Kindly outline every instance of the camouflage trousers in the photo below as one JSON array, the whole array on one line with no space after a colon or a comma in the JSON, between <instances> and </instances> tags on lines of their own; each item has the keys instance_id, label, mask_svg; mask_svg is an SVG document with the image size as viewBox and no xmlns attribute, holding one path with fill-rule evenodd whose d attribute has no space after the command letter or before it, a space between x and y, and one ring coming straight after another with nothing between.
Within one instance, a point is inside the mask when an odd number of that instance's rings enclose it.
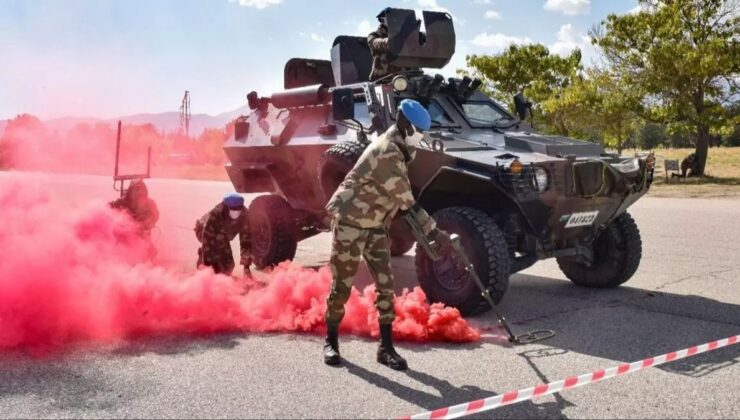
<instances>
[{"instance_id":1,"label":"camouflage trousers","mask_svg":"<svg viewBox=\"0 0 740 420\"><path fill-rule=\"evenodd\" d=\"M350 296L353 282L361 257L364 257L375 284L377 295L375 305L379 312L379 324L391 324L395 318L393 302L394 296L394 284L391 266L390 244L387 229L363 229L350 226L334 221L332 226L333 234L332 251L330 261L330 266L333 277L332 287L327 300L326 322L330 324L339 324L344 316L345 312L344 306Z\"/></svg>"},{"instance_id":2,"label":"camouflage trousers","mask_svg":"<svg viewBox=\"0 0 740 420\"><path fill-rule=\"evenodd\" d=\"M201 242L201 247L198 248L198 258L196 266L197 267L205 266L210 267L218 274L222 274L231 275L236 267L229 240L225 240L216 246L210 246L208 251L203 250L202 240L203 240L202 230L199 231L196 225L195 232L199 242Z\"/></svg>"}]
</instances>

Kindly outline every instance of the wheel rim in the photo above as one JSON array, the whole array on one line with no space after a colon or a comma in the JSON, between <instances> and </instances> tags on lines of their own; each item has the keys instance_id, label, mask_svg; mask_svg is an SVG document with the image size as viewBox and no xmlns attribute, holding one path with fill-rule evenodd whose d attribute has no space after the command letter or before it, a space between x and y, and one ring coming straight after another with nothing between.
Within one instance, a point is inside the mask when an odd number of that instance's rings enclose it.
<instances>
[{"instance_id":1,"label":"wheel rim","mask_svg":"<svg viewBox=\"0 0 740 420\"><path fill-rule=\"evenodd\" d=\"M432 266L434 274L437 280L442 287L452 292L461 290L467 285L470 276L459 257L451 253L449 253L438 260L432 262Z\"/></svg>"},{"instance_id":2,"label":"wheel rim","mask_svg":"<svg viewBox=\"0 0 740 420\"><path fill-rule=\"evenodd\" d=\"M268 217L265 215L257 215L255 222L255 228L253 232L251 232L252 236L252 246L258 255L266 255L271 245L270 225Z\"/></svg>"}]
</instances>

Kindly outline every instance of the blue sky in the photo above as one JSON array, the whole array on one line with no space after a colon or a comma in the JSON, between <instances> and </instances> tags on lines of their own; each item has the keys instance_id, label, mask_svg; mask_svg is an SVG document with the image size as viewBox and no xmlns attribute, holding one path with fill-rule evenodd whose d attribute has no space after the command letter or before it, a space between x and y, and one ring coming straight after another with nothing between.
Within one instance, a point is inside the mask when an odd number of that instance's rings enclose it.
<instances>
[{"instance_id":1,"label":"blue sky","mask_svg":"<svg viewBox=\"0 0 740 420\"><path fill-rule=\"evenodd\" d=\"M465 54L495 53L512 42L541 42L556 52L566 53L576 46L583 48L587 61L596 55L586 37L588 30L611 13L625 13L636 7L636 0L365 0L117 0L0 0L0 120L25 112L45 118L68 116L93 116L106 118L141 112L177 111L184 90L191 90L193 113L218 114L244 105L246 93L252 89L264 94L281 88L283 64L291 57L328 58L332 39L339 34L364 35L376 26L375 14L385 6L415 9L445 9L455 17L458 43L456 55L442 73L449 76L465 64Z\"/></svg>"}]
</instances>

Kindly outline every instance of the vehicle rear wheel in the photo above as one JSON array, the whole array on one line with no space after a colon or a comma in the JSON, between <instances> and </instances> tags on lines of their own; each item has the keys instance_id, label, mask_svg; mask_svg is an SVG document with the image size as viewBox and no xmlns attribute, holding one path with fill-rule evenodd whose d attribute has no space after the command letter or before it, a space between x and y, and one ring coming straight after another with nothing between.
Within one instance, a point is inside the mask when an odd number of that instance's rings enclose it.
<instances>
[{"instance_id":1,"label":"vehicle rear wheel","mask_svg":"<svg viewBox=\"0 0 740 420\"><path fill-rule=\"evenodd\" d=\"M510 272L510 259L503 233L491 218L479 210L465 207L454 207L441 210L433 214L439 228L448 232L459 234L463 248L481 280L488 288L495 303L499 303L507 290ZM439 302L458 308L463 315L469 315L490 309L488 305L483 299L480 290L464 269L460 260L452 255L448 255L436 262L432 261L421 246L417 244L416 253L416 267L419 284L427 296L429 302Z\"/></svg>"},{"instance_id":2,"label":"vehicle rear wheel","mask_svg":"<svg viewBox=\"0 0 740 420\"><path fill-rule=\"evenodd\" d=\"M642 244L639 230L634 220L628 213L624 213L615 219L595 240L593 244L593 262L590 267L571 259L561 258L557 259L558 264L563 273L574 283L581 286L601 288L617 287L629 280L636 271L641 260Z\"/></svg>"},{"instance_id":3,"label":"vehicle rear wheel","mask_svg":"<svg viewBox=\"0 0 740 420\"><path fill-rule=\"evenodd\" d=\"M318 171L321 188L326 200L328 201L357 161L366 147L358 143L348 141L335 144L325 151L321 156L319 164Z\"/></svg>"},{"instance_id":4,"label":"vehicle rear wheel","mask_svg":"<svg viewBox=\"0 0 740 420\"><path fill-rule=\"evenodd\" d=\"M251 244L254 264L260 270L294 258L297 246L294 233L293 209L284 198L276 195L259 196L249 205L249 220L251 235Z\"/></svg>"}]
</instances>

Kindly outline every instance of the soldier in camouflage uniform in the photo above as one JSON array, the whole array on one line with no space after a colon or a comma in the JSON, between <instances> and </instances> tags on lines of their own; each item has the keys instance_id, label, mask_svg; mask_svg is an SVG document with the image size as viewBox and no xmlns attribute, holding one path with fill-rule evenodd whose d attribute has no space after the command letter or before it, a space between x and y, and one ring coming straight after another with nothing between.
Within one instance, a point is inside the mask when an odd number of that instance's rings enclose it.
<instances>
[{"instance_id":1,"label":"soldier in camouflage uniform","mask_svg":"<svg viewBox=\"0 0 740 420\"><path fill-rule=\"evenodd\" d=\"M375 81L389 75L401 72L404 68L394 66L389 63L389 36L386 18L387 13L392 8L388 7L380 12L377 16L379 22L379 26L375 31L370 33L367 38L368 45L371 51L373 58L372 69L369 77L371 81ZM419 31L419 40L422 44L425 39L425 34ZM417 26L421 26L421 20L417 20Z\"/></svg>"},{"instance_id":2,"label":"soldier in camouflage uniform","mask_svg":"<svg viewBox=\"0 0 740 420\"><path fill-rule=\"evenodd\" d=\"M151 231L155 226L159 218L159 212L156 204L148 195L148 189L142 179L136 179L131 182L123 197L108 204L112 208L126 211L133 220L138 223L141 235L145 237L149 236Z\"/></svg>"},{"instance_id":3,"label":"soldier in camouflage uniform","mask_svg":"<svg viewBox=\"0 0 740 420\"><path fill-rule=\"evenodd\" d=\"M370 80L374 81L384 77L389 74L398 73L404 69L390 65L388 55L389 51L388 38L388 28L386 24L386 14L389 8L385 8L377 16L379 23L378 28L367 36L367 41L373 56L372 70L370 76Z\"/></svg>"},{"instance_id":4,"label":"soldier in camouflage uniform","mask_svg":"<svg viewBox=\"0 0 740 420\"><path fill-rule=\"evenodd\" d=\"M378 362L397 370L407 369L407 363L395 350L392 343L392 323L395 317L394 308L394 288L388 232L392 220L399 211L406 211L413 207L420 213L425 233L440 244L449 243L449 237L437 228L433 220L423 209L416 207L407 173L407 165L414 157L416 147L423 137L422 131L430 129L431 121L429 114L418 102L407 99L401 102L396 125L391 126L383 135L368 146L327 204L327 209L333 217L332 225L333 239L330 262L333 278L332 288L327 300L327 337L324 349L324 360L326 364L335 365L341 361L338 349L338 335L339 325L344 315L344 305L349 297L360 259L364 257L375 284L377 294L376 303L379 315L381 341L377 356Z\"/></svg>"},{"instance_id":5,"label":"soldier in camouflage uniform","mask_svg":"<svg viewBox=\"0 0 740 420\"><path fill-rule=\"evenodd\" d=\"M205 266L211 267L217 273L231 275L235 267L235 262L232 254L230 242L238 235L240 239L241 263L244 267L245 274L249 274L249 268L252 263L251 252L251 244L247 210L245 206L243 197L235 193L226 194L223 201L197 221L194 229L196 236L202 245L198 250L198 267Z\"/></svg>"}]
</instances>

